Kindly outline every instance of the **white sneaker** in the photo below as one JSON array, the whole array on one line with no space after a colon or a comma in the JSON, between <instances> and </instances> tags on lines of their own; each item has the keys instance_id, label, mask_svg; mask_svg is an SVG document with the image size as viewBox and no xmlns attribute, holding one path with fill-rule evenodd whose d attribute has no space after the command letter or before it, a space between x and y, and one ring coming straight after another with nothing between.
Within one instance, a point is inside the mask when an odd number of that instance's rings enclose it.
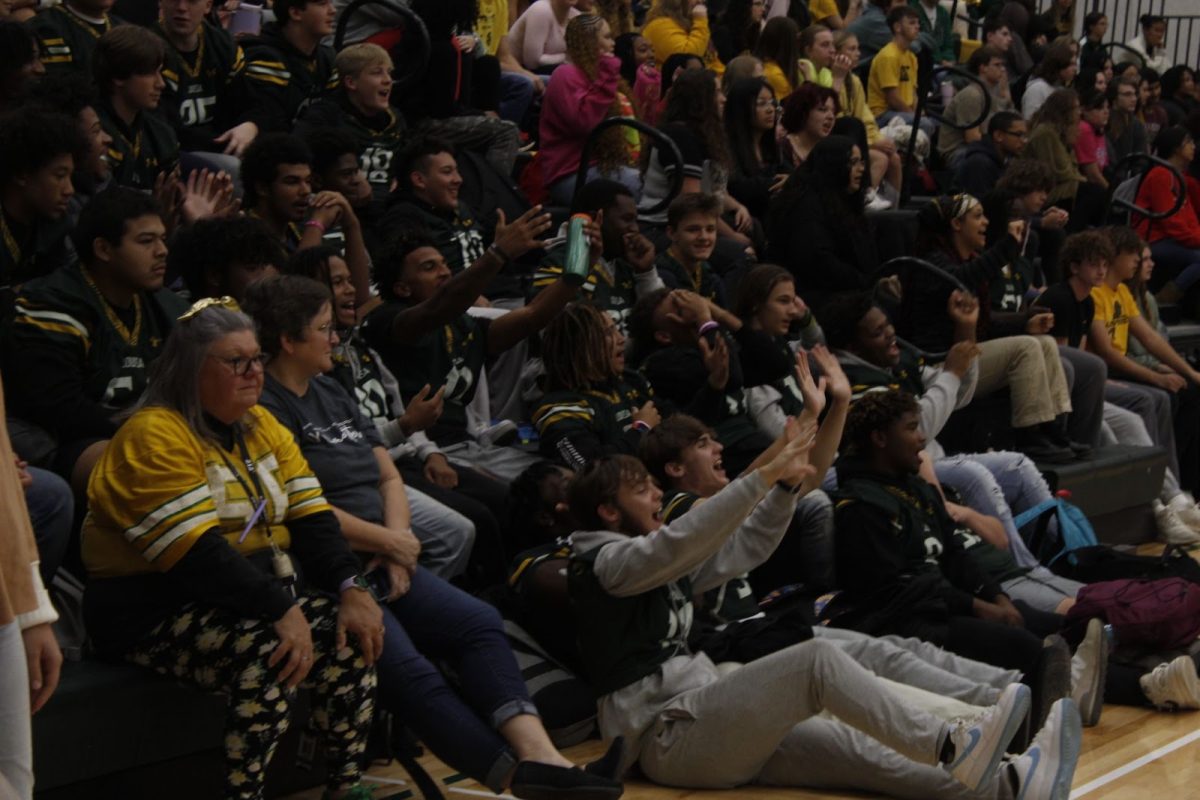
<instances>
[{"instance_id":1,"label":"white sneaker","mask_svg":"<svg viewBox=\"0 0 1200 800\"><path fill-rule=\"evenodd\" d=\"M1197 674L1197 667L1191 656L1181 655L1172 661L1160 664L1152 671L1142 676L1139 680L1143 692L1154 706L1163 710L1193 710L1200 709L1200 678Z\"/></svg>"},{"instance_id":2,"label":"white sneaker","mask_svg":"<svg viewBox=\"0 0 1200 800\"><path fill-rule=\"evenodd\" d=\"M1085 636L1071 660L1072 697L1078 708L1083 726L1090 727L1098 724L1102 710L1108 655L1108 642L1102 621L1098 618L1092 618L1088 623Z\"/></svg>"},{"instance_id":3,"label":"white sneaker","mask_svg":"<svg viewBox=\"0 0 1200 800\"><path fill-rule=\"evenodd\" d=\"M1081 745L1082 729L1079 714L1072 699L1064 698L1054 703L1044 725L1026 751L1006 765L1014 772L1016 783L1016 800L1068 800Z\"/></svg>"},{"instance_id":4,"label":"white sneaker","mask_svg":"<svg viewBox=\"0 0 1200 800\"><path fill-rule=\"evenodd\" d=\"M1168 544L1179 545L1185 545L1200 544L1200 534L1185 523L1175 511L1156 500L1154 504L1154 514L1160 539Z\"/></svg>"},{"instance_id":5,"label":"white sneaker","mask_svg":"<svg viewBox=\"0 0 1200 800\"><path fill-rule=\"evenodd\" d=\"M1165 505L1176 514L1182 522L1190 527L1195 531L1200 532L1200 510L1191 495L1186 492L1181 492Z\"/></svg>"},{"instance_id":6,"label":"white sneaker","mask_svg":"<svg viewBox=\"0 0 1200 800\"><path fill-rule=\"evenodd\" d=\"M869 189L866 195L865 209L871 211L879 211L886 210L892 207L893 203L878 193L873 189Z\"/></svg>"},{"instance_id":7,"label":"white sneaker","mask_svg":"<svg viewBox=\"0 0 1200 800\"><path fill-rule=\"evenodd\" d=\"M1007 686L996 705L986 711L977 721L954 721L949 735L955 749L954 760L946 765L952 776L973 791L978 791L993 778L1005 751L1029 710L1031 693L1028 687L1020 683Z\"/></svg>"}]
</instances>

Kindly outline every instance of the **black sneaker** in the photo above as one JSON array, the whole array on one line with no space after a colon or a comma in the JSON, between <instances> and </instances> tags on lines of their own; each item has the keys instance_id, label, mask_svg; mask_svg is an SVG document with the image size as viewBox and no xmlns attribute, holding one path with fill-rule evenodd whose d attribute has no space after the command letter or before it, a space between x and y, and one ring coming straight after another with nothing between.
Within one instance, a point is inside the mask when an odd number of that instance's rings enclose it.
<instances>
[{"instance_id":1,"label":"black sneaker","mask_svg":"<svg viewBox=\"0 0 1200 800\"><path fill-rule=\"evenodd\" d=\"M1042 424L1041 430L1052 444L1057 447L1070 450L1079 459L1083 459L1089 456L1093 448L1087 444L1071 440L1064 430L1063 424L1056 420Z\"/></svg>"},{"instance_id":2,"label":"black sneaker","mask_svg":"<svg viewBox=\"0 0 1200 800\"><path fill-rule=\"evenodd\" d=\"M1068 447L1060 447L1053 442L1040 430L1036 427L1018 429L1014 430L1014 445L1016 449L1036 462L1050 464L1064 464L1074 462L1077 458L1074 452Z\"/></svg>"},{"instance_id":3,"label":"black sneaker","mask_svg":"<svg viewBox=\"0 0 1200 800\"><path fill-rule=\"evenodd\" d=\"M525 800L616 800L622 796L624 787L621 781L595 774L577 767L569 768L522 760L515 769L510 784L510 790L513 796Z\"/></svg>"}]
</instances>

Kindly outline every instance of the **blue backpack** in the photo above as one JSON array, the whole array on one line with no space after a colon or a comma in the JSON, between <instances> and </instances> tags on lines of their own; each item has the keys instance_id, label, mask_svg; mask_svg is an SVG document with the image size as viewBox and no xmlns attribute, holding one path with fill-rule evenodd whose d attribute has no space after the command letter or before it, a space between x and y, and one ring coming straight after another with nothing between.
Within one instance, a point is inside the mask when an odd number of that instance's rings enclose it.
<instances>
[{"instance_id":1,"label":"blue backpack","mask_svg":"<svg viewBox=\"0 0 1200 800\"><path fill-rule=\"evenodd\" d=\"M1073 566L1076 562L1073 551L1098 545L1094 530L1086 516L1080 508L1068 502L1061 495L1046 500L1018 514L1014 519L1015 526L1019 529L1036 519L1039 523L1034 533L1026 542L1030 550L1040 563L1051 566L1064 555ZM1057 536L1049 531L1049 523L1052 516L1057 524Z\"/></svg>"}]
</instances>

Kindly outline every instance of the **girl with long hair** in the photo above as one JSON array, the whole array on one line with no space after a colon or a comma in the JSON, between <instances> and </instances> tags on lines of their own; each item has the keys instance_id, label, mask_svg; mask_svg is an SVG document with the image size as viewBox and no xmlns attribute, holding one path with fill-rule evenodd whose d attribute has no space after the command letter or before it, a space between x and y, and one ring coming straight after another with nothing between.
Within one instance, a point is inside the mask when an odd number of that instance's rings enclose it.
<instances>
[{"instance_id":1,"label":"girl with long hair","mask_svg":"<svg viewBox=\"0 0 1200 800\"><path fill-rule=\"evenodd\" d=\"M600 16L582 15L571 20L566 32L568 62L557 70L545 93L539 125L540 141L539 158L548 195L555 204L569 205L575 175L584 147L593 129L607 117L623 115L624 109L619 90L621 61L613 54L615 44L608 23ZM595 160L589 169L589 179L607 177L621 182L637 195L641 189L638 171L630 166L627 142L621 129L613 128L602 134L592 153Z\"/></svg>"},{"instance_id":2,"label":"girl with long hair","mask_svg":"<svg viewBox=\"0 0 1200 800\"><path fill-rule=\"evenodd\" d=\"M1169 125L1181 125L1193 111L1200 107L1197 97L1196 73L1188 66L1178 65L1167 70L1161 75L1162 98L1161 102L1167 112Z\"/></svg>"},{"instance_id":3,"label":"girl with long hair","mask_svg":"<svg viewBox=\"0 0 1200 800\"><path fill-rule=\"evenodd\" d=\"M795 278L796 288L816 307L833 292L871 289L869 277L880 264L870 225L864 211L866 161L860 148L847 136L831 135L818 142L803 164L788 180L771 204L767 220L768 259L788 269Z\"/></svg>"},{"instance_id":4,"label":"girl with long hair","mask_svg":"<svg viewBox=\"0 0 1200 800\"><path fill-rule=\"evenodd\" d=\"M777 115L777 104L770 86L763 78L751 78L736 81L731 88L725 106L725 126L730 148L732 170L729 183L730 193L746 206L757 220L765 217L771 195L780 188L788 171L781 161L775 135Z\"/></svg>"},{"instance_id":5,"label":"girl with long hair","mask_svg":"<svg viewBox=\"0 0 1200 800\"><path fill-rule=\"evenodd\" d=\"M1031 132L1023 156L1042 162L1054 172L1055 185L1047 199L1052 205L1074 204L1078 186L1085 179L1078 169L1073 150L1078 139L1081 114L1078 96L1073 90L1060 89L1048 97L1030 122Z\"/></svg>"},{"instance_id":6,"label":"girl with long hair","mask_svg":"<svg viewBox=\"0 0 1200 800\"><path fill-rule=\"evenodd\" d=\"M753 218L748 209L727 191L732 162L723 121L725 98L721 92L716 75L709 70L687 70L677 77L670 91L661 130L675 141L683 158L684 177L681 194L708 192L718 195L722 200L724 215L718 222L718 232L723 239L734 239L743 249L753 243L747 234L752 230ZM665 210L652 215L643 212L662 201L668 194L671 183L668 170L677 168L656 146L649 153L642 196L639 205L639 221L664 230L668 216Z\"/></svg>"},{"instance_id":7,"label":"girl with long hair","mask_svg":"<svg viewBox=\"0 0 1200 800\"><path fill-rule=\"evenodd\" d=\"M653 0L653 4L647 13L642 31L643 36L651 43L657 61L664 64L671 55L684 53L700 57L705 67L719 74L724 69L711 38L707 6L703 0Z\"/></svg>"},{"instance_id":8,"label":"girl with long hair","mask_svg":"<svg viewBox=\"0 0 1200 800\"><path fill-rule=\"evenodd\" d=\"M617 37L615 43L615 54L621 61L621 78L627 86L632 87L632 93L630 97L635 113L638 118L651 124L655 124L660 103L661 81L661 74L655 61L652 47L640 33L630 32Z\"/></svg>"},{"instance_id":9,"label":"girl with long hair","mask_svg":"<svg viewBox=\"0 0 1200 800\"><path fill-rule=\"evenodd\" d=\"M878 190L885 178L891 187L899 187L902 180L902 167L898 151L892 140L883 135L867 103L866 91L855 70L858 66L860 57L859 41L854 33L843 30L834 35L834 41L837 57L844 57L849 71L838 92L839 116L851 117L860 121L864 127L869 148L870 174L870 185Z\"/></svg>"},{"instance_id":10,"label":"girl with long hair","mask_svg":"<svg viewBox=\"0 0 1200 800\"><path fill-rule=\"evenodd\" d=\"M714 26L712 34L719 55L726 66L735 57L754 51L759 37L765 24L766 6L765 0L730 0L721 16L719 25Z\"/></svg>"},{"instance_id":11,"label":"girl with long hair","mask_svg":"<svg viewBox=\"0 0 1200 800\"><path fill-rule=\"evenodd\" d=\"M799 47L802 57L799 64L803 79L840 92L846 82L852 68L850 56L839 51L834 34L827 26L817 24L807 27L801 33L799 40ZM847 32L845 36L853 36Z\"/></svg>"},{"instance_id":12,"label":"girl with long hair","mask_svg":"<svg viewBox=\"0 0 1200 800\"><path fill-rule=\"evenodd\" d=\"M1076 58L1072 48L1073 42L1057 40L1047 48L1042 60L1035 68L1022 96L1022 115L1028 120L1032 118L1046 100L1057 90L1071 86L1077 74Z\"/></svg>"},{"instance_id":13,"label":"girl with long hair","mask_svg":"<svg viewBox=\"0 0 1200 800\"><path fill-rule=\"evenodd\" d=\"M754 54L763 61L765 79L769 82L778 100L782 101L804 80L799 67L799 52L798 45L799 29L795 22L787 17L775 17L768 21L759 38Z\"/></svg>"}]
</instances>

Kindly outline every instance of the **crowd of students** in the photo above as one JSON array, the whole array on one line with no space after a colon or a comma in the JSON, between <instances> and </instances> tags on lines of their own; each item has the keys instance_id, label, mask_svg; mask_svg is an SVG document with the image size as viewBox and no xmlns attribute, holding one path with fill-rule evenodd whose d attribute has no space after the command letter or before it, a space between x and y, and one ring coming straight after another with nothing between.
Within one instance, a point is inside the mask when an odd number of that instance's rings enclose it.
<instances>
[{"instance_id":1,"label":"crowd of students","mask_svg":"<svg viewBox=\"0 0 1200 800\"><path fill-rule=\"evenodd\" d=\"M1021 513L1051 498L1037 465L1076 463L1113 441L1162 448L1169 464L1153 512L1162 540L1200 545L1200 369L1168 341L1163 310L1200 317L1200 96L1191 67L1169 63L1162 18L1144 16L1138 38L1109 49L1105 15L1088 13L1074 41L1075 1L986 3L972 53L943 5L929 0L731 0L711 8L702 0L496 0L368 6L349 17L335 0L277 0L267 9L195 0L68 0L0 5L0 411L0 708L0 795L33 796L29 717L52 696L62 663L49 587L61 570L85 581L86 656L128 662L226 698L225 796L258 799L299 688L310 692L332 798L369 798L362 776L372 715L390 712L441 760L496 792L531 798L618 798L629 768L662 785L713 789L747 784L857 789L908 798L1067 798L1086 725L1096 725L1104 702L1200 710L1200 679L1192 656L1162 657L1148 669L1115 657L1101 621L1071 614L1086 585L1048 570ZM605 757L579 768L562 754L561 696L542 697L513 649L585 685L583 727L613 742ZM939 189L914 215L890 216L907 178ZM609 117L642 119L666 138L618 126L593 131ZM1113 193L1151 213L1112 219ZM909 271L880 269L900 253L928 262ZM1167 162L1122 171L1125 157L1142 152ZM963 62L978 84L930 69Z\"/></svg>"}]
</instances>

